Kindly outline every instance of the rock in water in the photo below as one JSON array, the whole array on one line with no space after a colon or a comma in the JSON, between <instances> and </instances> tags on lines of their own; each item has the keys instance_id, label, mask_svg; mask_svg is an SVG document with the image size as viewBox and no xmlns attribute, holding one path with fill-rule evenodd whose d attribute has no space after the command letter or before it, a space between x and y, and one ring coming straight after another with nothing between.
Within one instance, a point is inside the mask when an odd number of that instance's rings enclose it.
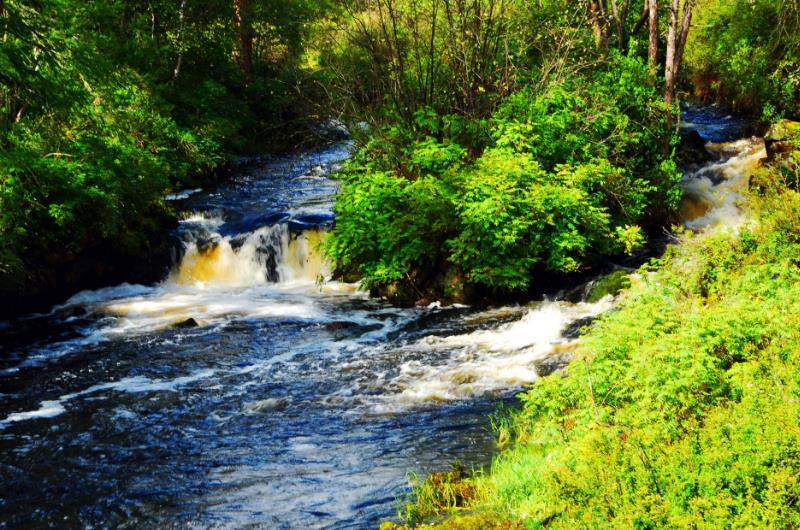
<instances>
[{"instance_id":1,"label":"rock in water","mask_svg":"<svg viewBox=\"0 0 800 530\"><path fill-rule=\"evenodd\" d=\"M765 145L769 160L774 160L777 155L798 149L798 144L800 144L800 122L793 121L784 119L771 126L764 138Z\"/></svg>"},{"instance_id":2,"label":"rock in water","mask_svg":"<svg viewBox=\"0 0 800 530\"><path fill-rule=\"evenodd\" d=\"M192 328L199 327L199 323L193 318L189 318L179 322L172 327L179 329Z\"/></svg>"},{"instance_id":3,"label":"rock in water","mask_svg":"<svg viewBox=\"0 0 800 530\"><path fill-rule=\"evenodd\" d=\"M706 148L706 140L694 129L681 132L681 141L678 153L679 160L683 165L700 164L710 161L713 157Z\"/></svg>"},{"instance_id":4,"label":"rock in water","mask_svg":"<svg viewBox=\"0 0 800 530\"><path fill-rule=\"evenodd\" d=\"M245 413L250 414L260 414L272 411L278 411L285 410L289 405L291 401L287 398L269 398L261 400L247 403L244 406Z\"/></svg>"}]
</instances>

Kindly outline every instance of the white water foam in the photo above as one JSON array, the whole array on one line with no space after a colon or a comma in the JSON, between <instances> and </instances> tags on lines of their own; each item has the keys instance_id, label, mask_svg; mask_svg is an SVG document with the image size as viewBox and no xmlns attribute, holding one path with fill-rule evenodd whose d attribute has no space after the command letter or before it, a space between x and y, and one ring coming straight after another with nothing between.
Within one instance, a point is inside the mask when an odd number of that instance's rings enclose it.
<instances>
[{"instance_id":1,"label":"white water foam","mask_svg":"<svg viewBox=\"0 0 800 530\"><path fill-rule=\"evenodd\" d=\"M109 382L95 385L80 391L64 395L55 400L42 401L38 409L30 411L12 413L3 420L0 420L0 428L15 422L41 418L52 418L66 412L64 404L76 398L104 391L115 391L129 393L138 393L176 391L181 387L194 382L212 377L217 371L209 369L203 369L189 375L168 380L155 380L142 376L136 376L124 378L118 381Z\"/></svg>"},{"instance_id":2,"label":"white water foam","mask_svg":"<svg viewBox=\"0 0 800 530\"><path fill-rule=\"evenodd\" d=\"M62 414L65 410L60 401L42 401L38 409L31 411L13 413L6 417L6 419L0 421L0 429L7 424L33 419L42 418L51 418Z\"/></svg>"},{"instance_id":3,"label":"white water foam","mask_svg":"<svg viewBox=\"0 0 800 530\"><path fill-rule=\"evenodd\" d=\"M521 319L495 328L450 336L429 336L405 347L403 351L395 353L413 358L401 364L399 374L381 384L389 391L373 400L373 411L380 413L397 412L406 408L432 402L466 399L519 387L532 383L538 379L535 363L559 351L567 351L576 345L576 339L565 338L563 333L569 325L581 319L596 316L612 307L614 299L609 296L596 303L542 302L527 310ZM424 355L412 355L421 351Z\"/></svg>"},{"instance_id":4,"label":"white water foam","mask_svg":"<svg viewBox=\"0 0 800 530\"><path fill-rule=\"evenodd\" d=\"M700 207L702 214L686 220L685 225L689 228L699 230L720 229L735 230L746 220L740 205L749 184L750 176L753 170L766 155L763 140L756 138L750 138L725 143L707 144L706 148L724 159L720 162L708 164L684 177L684 187L687 201L695 201Z\"/></svg>"}]
</instances>

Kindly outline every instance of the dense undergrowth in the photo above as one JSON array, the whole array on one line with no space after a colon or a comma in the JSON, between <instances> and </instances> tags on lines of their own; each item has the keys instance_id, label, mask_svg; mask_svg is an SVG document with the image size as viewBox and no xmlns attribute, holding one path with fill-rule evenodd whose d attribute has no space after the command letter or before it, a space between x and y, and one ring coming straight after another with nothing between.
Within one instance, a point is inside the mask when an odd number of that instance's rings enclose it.
<instances>
[{"instance_id":1,"label":"dense undergrowth","mask_svg":"<svg viewBox=\"0 0 800 530\"><path fill-rule=\"evenodd\" d=\"M800 61L800 4L791 0L699 0L686 52L687 67L693 92L707 101L715 101L738 110L753 113L766 124L782 117L800 116L800 74L798 68Z\"/></svg>"},{"instance_id":2,"label":"dense undergrowth","mask_svg":"<svg viewBox=\"0 0 800 530\"><path fill-rule=\"evenodd\" d=\"M796 528L800 523L800 348L800 195L797 191L798 152L784 155L784 165L772 163L756 171L749 200L750 221L737 231L724 230L707 234L681 234L665 255L642 268L616 308L590 327L566 372L541 380L521 396L522 409L498 420L500 453L488 472L469 477L461 472L435 475L416 490L416 501L406 507L405 518L412 526L448 514L441 528Z\"/></svg>"}]
</instances>

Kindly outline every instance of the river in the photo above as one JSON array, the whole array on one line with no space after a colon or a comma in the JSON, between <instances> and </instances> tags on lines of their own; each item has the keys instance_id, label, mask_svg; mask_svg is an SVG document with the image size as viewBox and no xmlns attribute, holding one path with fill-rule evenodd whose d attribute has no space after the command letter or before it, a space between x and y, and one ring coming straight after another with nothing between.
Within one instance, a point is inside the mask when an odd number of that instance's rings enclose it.
<instances>
[{"instance_id":1,"label":"river","mask_svg":"<svg viewBox=\"0 0 800 530\"><path fill-rule=\"evenodd\" d=\"M355 285L334 282L317 246L332 222L332 208L337 184L329 175L349 155L347 142L299 155L249 160L229 182L213 190L188 192L171 197L185 214L175 237L181 241L172 272L158 286L121 285L79 294L46 313L0 323L0 527L153 527L368 528L396 513L398 499L408 491L408 473L425 474L457 459L472 467L487 464L494 448L488 416L523 386L537 380L537 363L573 347L575 327L614 305L610 296L596 304L550 301L480 310L462 306L398 308L369 297ZM708 141L715 160L686 173L688 224L697 229L741 222L737 202L746 168L763 156L757 138L730 142L740 123L717 112L703 111L684 117Z\"/></svg>"}]
</instances>

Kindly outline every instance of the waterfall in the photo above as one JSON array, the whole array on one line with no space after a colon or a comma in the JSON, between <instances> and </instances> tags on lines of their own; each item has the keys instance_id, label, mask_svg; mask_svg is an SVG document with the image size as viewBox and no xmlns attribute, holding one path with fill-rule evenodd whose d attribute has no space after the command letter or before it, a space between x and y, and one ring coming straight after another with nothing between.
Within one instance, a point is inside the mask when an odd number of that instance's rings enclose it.
<instances>
[{"instance_id":1,"label":"waterfall","mask_svg":"<svg viewBox=\"0 0 800 530\"><path fill-rule=\"evenodd\" d=\"M743 193L748 189L750 176L766 155L765 147L763 139L754 137L728 142L706 144L706 149L718 159L685 174L683 183L685 192L680 214L687 227L694 229L708 229L718 227L736 228L744 219L739 205L743 198Z\"/></svg>"},{"instance_id":2,"label":"waterfall","mask_svg":"<svg viewBox=\"0 0 800 530\"><path fill-rule=\"evenodd\" d=\"M312 227L297 231L291 230L287 222L269 226L263 226L251 232L234 236L223 236L215 232L205 235L200 239L184 242L184 252L180 261L171 273L168 281L180 285L197 285L227 287L251 287L269 283L318 282L330 277L330 269L320 248L327 234L324 228Z\"/></svg>"}]
</instances>

